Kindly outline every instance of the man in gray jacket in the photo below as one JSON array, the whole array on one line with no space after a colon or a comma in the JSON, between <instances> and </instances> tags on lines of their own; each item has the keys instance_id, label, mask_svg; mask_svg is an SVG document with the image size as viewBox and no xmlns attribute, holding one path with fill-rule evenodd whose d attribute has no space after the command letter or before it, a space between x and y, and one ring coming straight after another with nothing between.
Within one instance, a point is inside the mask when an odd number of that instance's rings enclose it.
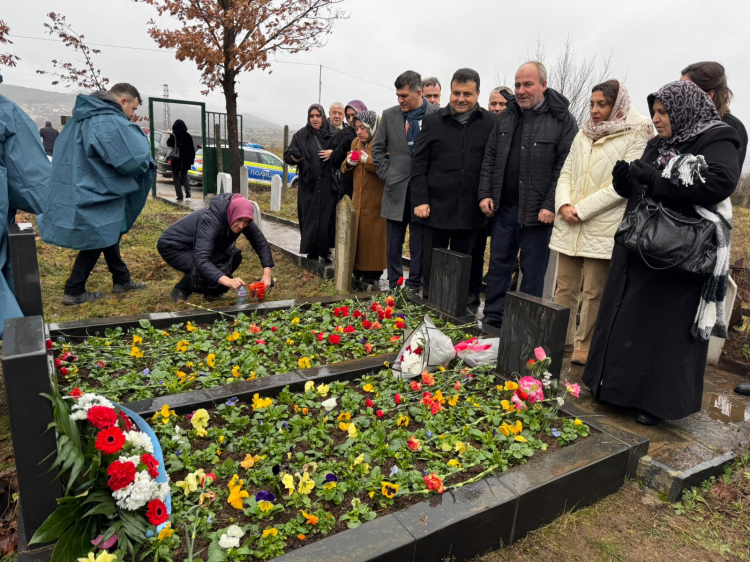
<instances>
[{"instance_id":1,"label":"man in gray jacket","mask_svg":"<svg viewBox=\"0 0 750 562\"><path fill-rule=\"evenodd\" d=\"M549 243L555 215L554 211L555 191L558 178L577 131L576 120L569 110L569 101L559 93L547 87L547 75L545 67L540 62L528 62L519 68L515 77L515 99L508 102L507 107L498 117L485 149L479 188L479 202L481 211L488 217L492 217L491 251L483 322L495 327L500 327L503 317L506 293L510 286L514 266L520 249L520 263L523 276L520 290L537 297L542 296L545 275L549 258Z\"/></svg>"},{"instance_id":2,"label":"man in gray jacket","mask_svg":"<svg viewBox=\"0 0 750 562\"><path fill-rule=\"evenodd\" d=\"M380 215L387 220L387 250L388 280L391 288L395 287L399 278L403 276L402 251L407 227L410 227L410 273L406 285L415 292L419 292L422 275L422 226L413 217L413 208L409 186L412 154L419 138L421 123L424 116L439 110L438 106L429 103L422 96L420 73L407 70L394 81L399 104L384 111L372 147L373 161L377 168L377 174L385 183Z\"/></svg>"}]
</instances>

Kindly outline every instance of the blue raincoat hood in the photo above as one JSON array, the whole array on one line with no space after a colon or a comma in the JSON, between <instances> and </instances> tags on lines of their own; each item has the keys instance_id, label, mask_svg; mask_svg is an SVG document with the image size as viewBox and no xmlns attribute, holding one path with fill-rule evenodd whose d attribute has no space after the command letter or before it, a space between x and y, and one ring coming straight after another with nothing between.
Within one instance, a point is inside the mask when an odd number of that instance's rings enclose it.
<instances>
[{"instance_id":1,"label":"blue raincoat hood","mask_svg":"<svg viewBox=\"0 0 750 562\"><path fill-rule=\"evenodd\" d=\"M50 193L42 215L37 220L42 238L47 243L79 250L106 248L118 242L122 234L130 229L144 207L150 187L155 177L156 167L151 155L149 143L141 128L128 120L118 103L107 92L97 92L91 95L78 95L71 119L66 124L55 145Z\"/></svg>"}]
</instances>

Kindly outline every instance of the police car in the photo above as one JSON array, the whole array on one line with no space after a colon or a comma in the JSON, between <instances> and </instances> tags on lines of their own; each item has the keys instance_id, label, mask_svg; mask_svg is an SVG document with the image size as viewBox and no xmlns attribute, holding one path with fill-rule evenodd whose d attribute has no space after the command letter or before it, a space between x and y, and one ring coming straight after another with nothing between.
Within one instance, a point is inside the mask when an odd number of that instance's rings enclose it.
<instances>
[{"instance_id":1,"label":"police car","mask_svg":"<svg viewBox=\"0 0 750 562\"><path fill-rule=\"evenodd\" d=\"M271 177L276 176L283 177L283 161L276 155L266 150L260 144L243 144L244 164L248 170L249 184L271 186ZM197 151L194 164L188 172L188 180L191 186L201 186L203 181L203 149ZM297 188L298 176L294 167L289 167L287 178L288 183L292 188Z\"/></svg>"}]
</instances>

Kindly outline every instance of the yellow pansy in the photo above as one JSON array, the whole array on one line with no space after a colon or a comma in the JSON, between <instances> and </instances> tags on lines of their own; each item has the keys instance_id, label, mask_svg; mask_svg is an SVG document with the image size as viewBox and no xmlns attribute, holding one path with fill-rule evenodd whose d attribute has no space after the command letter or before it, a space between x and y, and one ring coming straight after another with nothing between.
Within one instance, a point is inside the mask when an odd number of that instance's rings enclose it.
<instances>
[{"instance_id":1,"label":"yellow pansy","mask_svg":"<svg viewBox=\"0 0 750 562\"><path fill-rule=\"evenodd\" d=\"M399 427L403 426L404 428L408 427L409 423L409 417L402 414L401 413L397 419L397 426Z\"/></svg>"},{"instance_id":2,"label":"yellow pansy","mask_svg":"<svg viewBox=\"0 0 750 562\"><path fill-rule=\"evenodd\" d=\"M138 335L134 335L133 338L133 344L134 346L138 344L143 343L143 341L142 337Z\"/></svg>"},{"instance_id":3,"label":"yellow pansy","mask_svg":"<svg viewBox=\"0 0 750 562\"><path fill-rule=\"evenodd\" d=\"M207 434L206 428L208 424L210 418L208 413L205 409L201 408L194 413L190 421L193 427L197 430L198 436L205 437Z\"/></svg>"},{"instance_id":4,"label":"yellow pansy","mask_svg":"<svg viewBox=\"0 0 750 562\"><path fill-rule=\"evenodd\" d=\"M77 561L80 562L117 562L117 556L113 554L109 554L106 550L100 552L95 558L93 552L89 552L87 558L78 558Z\"/></svg>"},{"instance_id":5,"label":"yellow pansy","mask_svg":"<svg viewBox=\"0 0 750 562\"><path fill-rule=\"evenodd\" d=\"M260 398L260 395L257 393L253 395L252 406L253 410L257 410L261 408L268 408L273 404L273 400L270 398Z\"/></svg>"},{"instance_id":6,"label":"yellow pansy","mask_svg":"<svg viewBox=\"0 0 750 562\"><path fill-rule=\"evenodd\" d=\"M399 489L399 485L387 482L381 482L381 487L382 485L381 491L382 495L388 498L393 498L396 493L397 493Z\"/></svg>"},{"instance_id":7,"label":"yellow pansy","mask_svg":"<svg viewBox=\"0 0 750 562\"><path fill-rule=\"evenodd\" d=\"M316 391L318 395L322 397L326 397L329 391L329 385L321 384L317 387Z\"/></svg>"},{"instance_id":8,"label":"yellow pansy","mask_svg":"<svg viewBox=\"0 0 750 562\"><path fill-rule=\"evenodd\" d=\"M349 425L347 430L350 438L355 438L357 435L357 431L356 427L353 423L349 424Z\"/></svg>"},{"instance_id":9,"label":"yellow pansy","mask_svg":"<svg viewBox=\"0 0 750 562\"><path fill-rule=\"evenodd\" d=\"M189 344L190 343L185 340L180 340L176 345L177 351L184 353L188 350Z\"/></svg>"},{"instance_id":10,"label":"yellow pansy","mask_svg":"<svg viewBox=\"0 0 750 562\"><path fill-rule=\"evenodd\" d=\"M309 472L304 472L300 478L298 473L297 475L300 480L297 488L298 492L305 495L309 495L315 487L315 483L310 477Z\"/></svg>"},{"instance_id":11,"label":"yellow pansy","mask_svg":"<svg viewBox=\"0 0 750 562\"><path fill-rule=\"evenodd\" d=\"M346 422L350 420L352 415L348 412L341 412L337 418L337 421L342 421Z\"/></svg>"},{"instance_id":12,"label":"yellow pansy","mask_svg":"<svg viewBox=\"0 0 750 562\"><path fill-rule=\"evenodd\" d=\"M216 367L215 366L215 362L216 356L213 352L207 356L205 360L207 365L212 368Z\"/></svg>"},{"instance_id":13,"label":"yellow pansy","mask_svg":"<svg viewBox=\"0 0 750 562\"><path fill-rule=\"evenodd\" d=\"M187 362L185 365L186 368L192 368L194 365L194 363L192 362Z\"/></svg>"},{"instance_id":14,"label":"yellow pansy","mask_svg":"<svg viewBox=\"0 0 750 562\"><path fill-rule=\"evenodd\" d=\"M291 325L298 325L300 322L300 318L298 317L296 317L291 320Z\"/></svg>"},{"instance_id":15,"label":"yellow pansy","mask_svg":"<svg viewBox=\"0 0 750 562\"><path fill-rule=\"evenodd\" d=\"M273 509L274 505L272 502L265 500L260 500L257 504L261 511L265 513Z\"/></svg>"},{"instance_id":16,"label":"yellow pansy","mask_svg":"<svg viewBox=\"0 0 750 562\"><path fill-rule=\"evenodd\" d=\"M142 358L144 354L139 348L134 345L131 349L130 356L136 358Z\"/></svg>"},{"instance_id":17,"label":"yellow pansy","mask_svg":"<svg viewBox=\"0 0 750 562\"><path fill-rule=\"evenodd\" d=\"M513 434L517 435L521 433L523 426L522 422L518 419L515 424L510 425L510 430Z\"/></svg>"},{"instance_id":18,"label":"yellow pansy","mask_svg":"<svg viewBox=\"0 0 750 562\"><path fill-rule=\"evenodd\" d=\"M240 369L238 365L234 365L232 369L232 376L235 378L237 378L241 376Z\"/></svg>"},{"instance_id":19,"label":"yellow pansy","mask_svg":"<svg viewBox=\"0 0 750 562\"><path fill-rule=\"evenodd\" d=\"M234 332L226 337L227 340L231 342L233 341L237 341L239 339L240 335L238 331L234 331Z\"/></svg>"},{"instance_id":20,"label":"yellow pansy","mask_svg":"<svg viewBox=\"0 0 750 562\"><path fill-rule=\"evenodd\" d=\"M513 391L518 390L519 386L516 382L512 381L506 381L504 386L504 390L507 391Z\"/></svg>"},{"instance_id":21,"label":"yellow pansy","mask_svg":"<svg viewBox=\"0 0 750 562\"><path fill-rule=\"evenodd\" d=\"M261 458L257 455L247 454L244 460L240 463L243 468L248 469L253 467L255 463L257 463Z\"/></svg>"},{"instance_id":22,"label":"yellow pansy","mask_svg":"<svg viewBox=\"0 0 750 562\"><path fill-rule=\"evenodd\" d=\"M286 343L289 345L293 345L295 344L294 340L288 339L287 338Z\"/></svg>"},{"instance_id":23,"label":"yellow pansy","mask_svg":"<svg viewBox=\"0 0 750 562\"><path fill-rule=\"evenodd\" d=\"M370 393L374 392L374 388L372 384L368 383L363 386L363 391Z\"/></svg>"},{"instance_id":24,"label":"yellow pansy","mask_svg":"<svg viewBox=\"0 0 750 562\"><path fill-rule=\"evenodd\" d=\"M311 367L311 362L309 358L307 357L303 357L298 360L298 364L299 368L304 369L312 368ZM311 383L313 381L307 381Z\"/></svg>"},{"instance_id":25,"label":"yellow pansy","mask_svg":"<svg viewBox=\"0 0 750 562\"><path fill-rule=\"evenodd\" d=\"M579 426L583 424L583 423L580 419L576 418L573 423L574 423L575 426Z\"/></svg>"},{"instance_id":26,"label":"yellow pansy","mask_svg":"<svg viewBox=\"0 0 750 562\"><path fill-rule=\"evenodd\" d=\"M190 332L197 331L197 327L193 326L191 322L187 322L186 329Z\"/></svg>"},{"instance_id":27,"label":"yellow pansy","mask_svg":"<svg viewBox=\"0 0 750 562\"><path fill-rule=\"evenodd\" d=\"M166 524L158 534L158 539L161 543L164 539L169 538L173 535L174 531L175 530L171 528L171 524L172 523L168 522Z\"/></svg>"},{"instance_id":28,"label":"yellow pansy","mask_svg":"<svg viewBox=\"0 0 750 562\"><path fill-rule=\"evenodd\" d=\"M461 466L461 465L459 461L455 459L452 459L448 461L447 465L451 467L459 468L460 470Z\"/></svg>"},{"instance_id":29,"label":"yellow pansy","mask_svg":"<svg viewBox=\"0 0 750 562\"><path fill-rule=\"evenodd\" d=\"M249 493L241 488L244 486L244 480L240 480L238 475L236 473L228 485L230 492L227 502L237 509L242 509L243 505L243 499L249 497Z\"/></svg>"},{"instance_id":30,"label":"yellow pansy","mask_svg":"<svg viewBox=\"0 0 750 562\"><path fill-rule=\"evenodd\" d=\"M446 401L442 394L441 390L437 390L433 398L433 400L438 402L442 404Z\"/></svg>"},{"instance_id":31,"label":"yellow pansy","mask_svg":"<svg viewBox=\"0 0 750 562\"><path fill-rule=\"evenodd\" d=\"M510 411L514 409L514 408L508 400L502 400L501 403L502 408L506 411Z\"/></svg>"},{"instance_id":32,"label":"yellow pansy","mask_svg":"<svg viewBox=\"0 0 750 562\"><path fill-rule=\"evenodd\" d=\"M288 490L290 495L295 492L295 488L294 477L289 473L283 475L282 479L282 483Z\"/></svg>"},{"instance_id":33,"label":"yellow pansy","mask_svg":"<svg viewBox=\"0 0 750 562\"><path fill-rule=\"evenodd\" d=\"M336 482L328 482L323 485L323 487L324 489L329 490L335 488L336 488Z\"/></svg>"},{"instance_id":34,"label":"yellow pansy","mask_svg":"<svg viewBox=\"0 0 750 562\"><path fill-rule=\"evenodd\" d=\"M466 452L467 448L467 445L461 441L459 441L455 443L455 448L456 452L460 455Z\"/></svg>"},{"instance_id":35,"label":"yellow pansy","mask_svg":"<svg viewBox=\"0 0 750 562\"><path fill-rule=\"evenodd\" d=\"M522 435L518 435L513 439L518 442L526 442L526 440Z\"/></svg>"},{"instance_id":36,"label":"yellow pansy","mask_svg":"<svg viewBox=\"0 0 750 562\"><path fill-rule=\"evenodd\" d=\"M357 456L353 462L353 466L354 464L355 466L363 462L365 458L364 453L361 453L358 457Z\"/></svg>"},{"instance_id":37,"label":"yellow pansy","mask_svg":"<svg viewBox=\"0 0 750 562\"><path fill-rule=\"evenodd\" d=\"M313 381L307 381L305 384L304 388L305 392L313 392L314 390L315 385Z\"/></svg>"},{"instance_id":38,"label":"yellow pansy","mask_svg":"<svg viewBox=\"0 0 750 562\"><path fill-rule=\"evenodd\" d=\"M184 480L176 482L176 486L182 489L185 496L189 495L192 491L193 492L197 491L200 481L204 475L202 469L198 469L200 470L187 475Z\"/></svg>"},{"instance_id":39,"label":"yellow pansy","mask_svg":"<svg viewBox=\"0 0 750 562\"><path fill-rule=\"evenodd\" d=\"M454 395L456 396L450 397L447 399L450 406L456 406L457 403L459 399L459 395Z\"/></svg>"},{"instance_id":40,"label":"yellow pansy","mask_svg":"<svg viewBox=\"0 0 750 562\"><path fill-rule=\"evenodd\" d=\"M265 530L264 530L262 534L262 538L265 538L269 536L277 536L279 531L275 528L270 528Z\"/></svg>"}]
</instances>

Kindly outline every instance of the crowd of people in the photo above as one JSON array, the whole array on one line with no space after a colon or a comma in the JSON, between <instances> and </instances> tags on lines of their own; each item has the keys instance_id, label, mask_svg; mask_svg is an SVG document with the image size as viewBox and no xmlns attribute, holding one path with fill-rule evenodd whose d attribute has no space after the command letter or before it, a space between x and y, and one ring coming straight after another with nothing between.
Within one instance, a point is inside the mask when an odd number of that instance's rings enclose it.
<instances>
[{"instance_id":1,"label":"crowd of people","mask_svg":"<svg viewBox=\"0 0 750 562\"><path fill-rule=\"evenodd\" d=\"M398 104L378 116L360 101L331 105L329 119L318 103L309 108L307 125L296 133L283 158L300 172L298 203L302 253L330 262L337 201L350 194L356 213L355 276L373 282L386 271L391 289L403 275L402 254L408 229L410 262L407 289L429 296L433 248L446 248L472 256L468 303L477 304L485 291L484 324L500 329L514 271L520 263L521 291L541 298L551 250L559 253L554 299L571 310L565 349L573 363L585 365L584 379L598 399L635 409L639 423L651 425L699 411L708 341L712 335L727 337L723 301L726 290L731 224L729 197L737 185L749 139L742 123L728 110L732 96L723 66L715 61L692 64L647 98L651 119L636 112L625 84L612 78L592 87L588 119L579 127L565 97L547 85L547 71L542 63L530 60L516 71L514 89L501 86L491 90L485 110L480 104L480 76L470 68L457 69L451 80L448 104L441 107L442 89L439 79L406 70L394 82ZM717 246L714 272L707 278L690 277L680 267L655 267L648 259L614 241L623 220L645 198L689 222L704 219L715 223ZM488 239L490 247L486 284L483 277ZM750 394L750 385L739 385L738 392Z\"/></svg>"}]
</instances>

